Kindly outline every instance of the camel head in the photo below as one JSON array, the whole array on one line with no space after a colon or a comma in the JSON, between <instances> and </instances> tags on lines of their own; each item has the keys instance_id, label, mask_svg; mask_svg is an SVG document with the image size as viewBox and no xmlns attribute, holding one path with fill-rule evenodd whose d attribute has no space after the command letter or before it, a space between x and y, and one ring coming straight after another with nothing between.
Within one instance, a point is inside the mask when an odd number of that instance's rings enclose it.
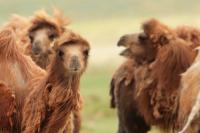
<instances>
[{"instance_id":1,"label":"camel head","mask_svg":"<svg viewBox=\"0 0 200 133\"><path fill-rule=\"evenodd\" d=\"M55 42L54 47L56 55L56 59L60 61L58 62L61 62L62 68L63 68L65 73L68 74L82 74L85 70L87 66L88 59L89 53L90 48L89 43L80 36L70 31L67 31Z\"/></svg>"},{"instance_id":2,"label":"camel head","mask_svg":"<svg viewBox=\"0 0 200 133\"><path fill-rule=\"evenodd\" d=\"M168 44L173 35L170 29L156 20L154 19L152 19L143 24L142 28L142 32L133 34L128 34L121 37L118 43L118 46L122 46L126 48L121 54L123 56L134 59L135 60L139 63L146 62L151 62L154 60L155 60L158 50L158 48L163 46L166 44Z\"/></svg>"},{"instance_id":3,"label":"camel head","mask_svg":"<svg viewBox=\"0 0 200 133\"><path fill-rule=\"evenodd\" d=\"M28 35L31 43L31 51L33 55L37 55L48 54L52 52L52 45L51 47L52 42L64 32L64 27L69 23L67 19L66 19L62 16L60 11L56 10L54 12L54 16L50 16L43 10L36 12L32 19L31 20L31 24L28 31Z\"/></svg>"},{"instance_id":4,"label":"camel head","mask_svg":"<svg viewBox=\"0 0 200 133\"><path fill-rule=\"evenodd\" d=\"M33 54L37 55L45 53L51 52L51 47L50 45L54 39L58 36L56 31L55 27L52 26L47 24L43 24L45 25L41 25L41 27L37 27L36 29L33 29L29 31L29 37L31 42L31 46Z\"/></svg>"}]
</instances>

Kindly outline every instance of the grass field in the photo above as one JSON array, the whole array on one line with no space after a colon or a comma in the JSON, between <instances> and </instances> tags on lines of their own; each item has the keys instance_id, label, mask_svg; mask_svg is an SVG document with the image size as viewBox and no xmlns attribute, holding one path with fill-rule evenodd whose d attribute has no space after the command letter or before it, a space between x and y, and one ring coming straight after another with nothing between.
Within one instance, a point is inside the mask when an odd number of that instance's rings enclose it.
<instances>
[{"instance_id":1,"label":"grass field","mask_svg":"<svg viewBox=\"0 0 200 133\"><path fill-rule=\"evenodd\" d=\"M198 0L189 1L185 0L112 0L0 0L0 22L4 23L9 20L10 15L14 13L30 16L36 10L43 8L46 8L49 12L52 6L60 7L64 12L72 21L72 23L69 27L84 36L90 43L92 48L91 51L89 64L87 72L83 76L81 84L81 93L84 99L84 106L82 114L83 115L82 128L82 133L116 133L118 121L117 123L116 111L109 108L109 83L114 71L123 59L118 56L118 54L121 49L116 47L116 43L121 35L133 32L138 32L140 29L140 25L144 20L155 17L172 26L185 24L200 27L200 1ZM150 133L158 133L159 131L154 129Z\"/></svg>"}]
</instances>

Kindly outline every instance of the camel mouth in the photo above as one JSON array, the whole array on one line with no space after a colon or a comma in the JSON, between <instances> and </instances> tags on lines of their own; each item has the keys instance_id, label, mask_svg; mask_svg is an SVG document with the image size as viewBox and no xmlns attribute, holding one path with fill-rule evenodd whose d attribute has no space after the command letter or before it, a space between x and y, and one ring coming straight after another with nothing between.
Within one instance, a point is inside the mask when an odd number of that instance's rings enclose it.
<instances>
[{"instance_id":1,"label":"camel mouth","mask_svg":"<svg viewBox=\"0 0 200 133\"><path fill-rule=\"evenodd\" d=\"M126 57L131 55L131 50L128 48L124 49L120 54L120 56L125 56Z\"/></svg>"},{"instance_id":2,"label":"camel mouth","mask_svg":"<svg viewBox=\"0 0 200 133\"><path fill-rule=\"evenodd\" d=\"M81 71L80 67L70 67L69 69L68 67L68 72L72 74L77 74L81 73Z\"/></svg>"}]
</instances>

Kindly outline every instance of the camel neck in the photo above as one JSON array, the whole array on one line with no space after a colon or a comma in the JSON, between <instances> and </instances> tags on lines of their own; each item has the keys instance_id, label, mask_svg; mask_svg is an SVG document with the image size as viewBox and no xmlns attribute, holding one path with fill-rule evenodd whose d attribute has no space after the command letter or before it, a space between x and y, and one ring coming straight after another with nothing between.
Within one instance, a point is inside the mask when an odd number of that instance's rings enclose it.
<instances>
[{"instance_id":1,"label":"camel neck","mask_svg":"<svg viewBox=\"0 0 200 133\"><path fill-rule=\"evenodd\" d=\"M69 74L71 73L66 74L66 71L63 66L61 61L57 61L57 60L53 62L49 68L48 73L49 73L47 78L47 82L49 83L64 86L62 87L67 88L69 89L73 87L73 89L78 89L78 88L80 81L80 75L78 74Z\"/></svg>"}]
</instances>

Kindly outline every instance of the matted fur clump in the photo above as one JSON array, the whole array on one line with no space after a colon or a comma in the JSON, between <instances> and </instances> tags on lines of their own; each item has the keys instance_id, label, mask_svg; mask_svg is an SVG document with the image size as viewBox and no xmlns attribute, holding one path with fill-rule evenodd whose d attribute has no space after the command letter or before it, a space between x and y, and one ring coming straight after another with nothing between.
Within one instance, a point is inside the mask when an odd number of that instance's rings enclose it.
<instances>
[{"instance_id":1,"label":"matted fur clump","mask_svg":"<svg viewBox=\"0 0 200 133\"><path fill-rule=\"evenodd\" d=\"M13 117L16 110L15 109L16 105L15 104L15 97L11 89L7 87L4 83L0 83L0 107L1 105L0 114L0 132L5 133L10 133L14 130L12 130L14 124L13 121Z\"/></svg>"},{"instance_id":2,"label":"matted fur clump","mask_svg":"<svg viewBox=\"0 0 200 133\"><path fill-rule=\"evenodd\" d=\"M187 26L181 26L175 29L175 30L178 36L184 40L188 42L186 43L188 43L190 47L195 48L199 46L200 46L200 30L198 28Z\"/></svg>"}]
</instances>

